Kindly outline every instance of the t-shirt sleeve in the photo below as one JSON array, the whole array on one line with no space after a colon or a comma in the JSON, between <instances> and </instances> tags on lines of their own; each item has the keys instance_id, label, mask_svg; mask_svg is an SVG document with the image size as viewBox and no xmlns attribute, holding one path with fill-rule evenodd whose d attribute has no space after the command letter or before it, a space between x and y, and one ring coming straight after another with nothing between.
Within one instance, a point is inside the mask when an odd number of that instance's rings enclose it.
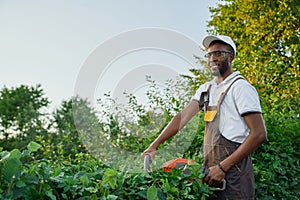
<instances>
[{"instance_id":1,"label":"t-shirt sleeve","mask_svg":"<svg viewBox=\"0 0 300 200\"><path fill-rule=\"evenodd\" d=\"M198 101L199 103L200 99L202 92L206 91L206 87L207 88L205 84L202 84L197 90L193 97L192 96L191 100L196 101Z\"/></svg>"},{"instance_id":2,"label":"t-shirt sleeve","mask_svg":"<svg viewBox=\"0 0 300 200\"><path fill-rule=\"evenodd\" d=\"M234 92L236 103L237 109L240 115L243 116L249 113L262 113L262 111L258 94L256 90L251 84L246 81L241 81L242 83L237 85L237 86L235 89L235 94Z\"/></svg>"}]
</instances>

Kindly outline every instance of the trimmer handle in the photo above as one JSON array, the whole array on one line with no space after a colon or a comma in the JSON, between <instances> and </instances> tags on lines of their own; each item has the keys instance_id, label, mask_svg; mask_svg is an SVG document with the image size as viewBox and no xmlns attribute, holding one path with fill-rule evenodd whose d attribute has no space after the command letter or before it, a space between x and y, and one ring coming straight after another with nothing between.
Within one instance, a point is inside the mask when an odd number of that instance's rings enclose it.
<instances>
[{"instance_id":1,"label":"trimmer handle","mask_svg":"<svg viewBox=\"0 0 300 200\"><path fill-rule=\"evenodd\" d=\"M152 161L151 160L151 156L148 154L146 154L144 158L144 170L147 172L151 171L150 170L150 164Z\"/></svg>"},{"instance_id":2,"label":"trimmer handle","mask_svg":"<svg viewBox=\"0 0 300 200\"><path fill-rule=\"evenodd\" d=\"M223 191L226 189L226 181L224 178L223 181L219 184L215 184L210 187L214 187L216 189L214 190ZM205 166L203 166L199 168L201 169L203 174L205 175L203 179L204 181L204 179L209 172L209 168Z\"/></svg>"},{"instance_id":3,"label":"trimmer handle","mask_svg":"<svg viewBox=\"0 0 300 200\"><path fill-rule=\"evenodd\" d=\"M224 178L221 184L223 185L220 187L219 186L219 185L214 188L219 191L224 191L226 188L226 181Z\"/></svg>"}]
</instances>

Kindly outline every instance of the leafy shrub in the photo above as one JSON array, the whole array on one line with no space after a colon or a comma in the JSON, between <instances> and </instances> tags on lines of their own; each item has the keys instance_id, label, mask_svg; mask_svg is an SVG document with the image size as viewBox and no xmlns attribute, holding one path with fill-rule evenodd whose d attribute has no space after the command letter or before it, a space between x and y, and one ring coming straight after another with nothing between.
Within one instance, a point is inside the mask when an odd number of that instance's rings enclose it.
<instances>
[{"instance_id":1,"label":"leafy shrub","mask_svg":"<svg viewBox=\"0 0 300 200\"><path fill-rule=\"evenodd\" d=\"M1 151L1 166L0 199L49 199L53 200L58 199L152 199L200 199L212 193L212 189L208 188L207 184L202 184L201 179L204 175L200 172L199 165L195 164L187 167L190 172L190 175L184 175L182 170L178 169L174 169L171 173L165 173L159 168L149 173L143 173L131 174L118 171L102 164L88 154L78 153L72 163L66 160L60 163L53 164L50 160L45 159L35 160L35 154L42 147L38 143L32 142L27 147L27 149L22 151L15 149L9 152L5 151Z\"/></svg>"},{"instance_id":2,"label":"leafy shrub","mask_svg":"<svg viewBox=\"0 0 300 200\"><path fill-rule=\"evenodd\" d=\"M262 147L254 153L253 158L256 171L256 189L257 199L296 199L300 197L300 176L299 159L300 155L299 148L300 141L299 134L300 123L299 119L287 118L276 116L279 118L269 115L265 117L268 134L268 141L262 145Z\"/></svg>"}]
</instances>

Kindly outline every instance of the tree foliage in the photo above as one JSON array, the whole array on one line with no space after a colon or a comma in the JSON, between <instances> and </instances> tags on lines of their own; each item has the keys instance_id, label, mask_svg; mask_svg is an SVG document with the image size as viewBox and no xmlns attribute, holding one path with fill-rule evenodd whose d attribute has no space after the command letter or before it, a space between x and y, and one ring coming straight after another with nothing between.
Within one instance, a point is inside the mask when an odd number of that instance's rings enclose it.
<instances>
[{"instance_id":1,"label":"tree foliage","mask_svg":"<svg viewBox=\"0 0 300 200\"><path fill-rule=\"evenodd\" d=\"M40 132L45 132L44 126L45 124L43 119L44 115L43 108L49 105L49 101L47 97L44 96L44 92L40 84L35 87L31 86L21 85L15 88L14 87L10 88L4 87L0 92L0 119L1 137L5 139L3 146L7 148L12 148L5 144L9 139L15 141L15 147L21 147L31 140L32 140L36 137L34 136ZM23 144L23 140L25 140Z\"/></svg>"},{"instance_id":2,"label":"tree foliage","mask_svg":"<svg viewBox=\"0 0 300 200\"><path fill-rule=\"evenodd\" d=\"M87 106L87 102L77 97L70 98L72 99L62 101L61 106L53 112L53 126L54 130L50 137L50 142L61 148L55 148L57 154L61 154L66 157L71 158L75 158L76 153L87 152L85 145L82 142L80 138L80 134L77 129L74 121L73 104L79 104Z\"/></svg>"},{"instance_id":3,"label":"tree foliage","mask_svg":"<svg viewBox=\"0 0 300 200\"><path fill-rule=\"evenodd\" d=\"M300 69L299 65L300 57L300 41L299 36L300 30L299 26L300 22L300 5L298 0L281 0L271 1L249 0L226 0L224 4L220 4L215 8L211 8L212 19L208 24L211 33L231 36L237 45L237 56L234 62L234 67L237 69L257 88L261 98L265 113L271 113L286 114L293 117L299 117L299 104L300 100L299 77Z\"/></svg>"}]
</instances>

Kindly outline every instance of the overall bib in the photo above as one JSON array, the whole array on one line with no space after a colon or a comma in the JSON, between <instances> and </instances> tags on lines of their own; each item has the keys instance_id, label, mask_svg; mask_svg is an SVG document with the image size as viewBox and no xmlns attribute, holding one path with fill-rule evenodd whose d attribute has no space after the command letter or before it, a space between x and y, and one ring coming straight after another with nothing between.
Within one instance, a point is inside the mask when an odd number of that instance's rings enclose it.
<instances>
[{"instance_id":1,"label":"overall bib","mask_svg":"<svg viewBox=\"0 0 300 200\"><path fill-rule=\"evenodd\" d=\"M209 167L217 165L223 160L232 154L240 145L240 143L234 142L227 139L223 136L219 129L220 113L220 107L227 93L234 82L242 78L236 78L226 90L221 95L216 106L208 106L208 100L204 104L204 110L205 114L204 119L206 123L204 136L203 151L206 166ZM223 191L214 191L217 197L209 198L207 199L236 199L240 200L245 199L254 199L254 178L252 162L249 155L242 160L234 166L230 168L226 174L225 178L226 182L226 189ZM207 92L209 97L210 86Z\"/></svg>"}]
</instances>

